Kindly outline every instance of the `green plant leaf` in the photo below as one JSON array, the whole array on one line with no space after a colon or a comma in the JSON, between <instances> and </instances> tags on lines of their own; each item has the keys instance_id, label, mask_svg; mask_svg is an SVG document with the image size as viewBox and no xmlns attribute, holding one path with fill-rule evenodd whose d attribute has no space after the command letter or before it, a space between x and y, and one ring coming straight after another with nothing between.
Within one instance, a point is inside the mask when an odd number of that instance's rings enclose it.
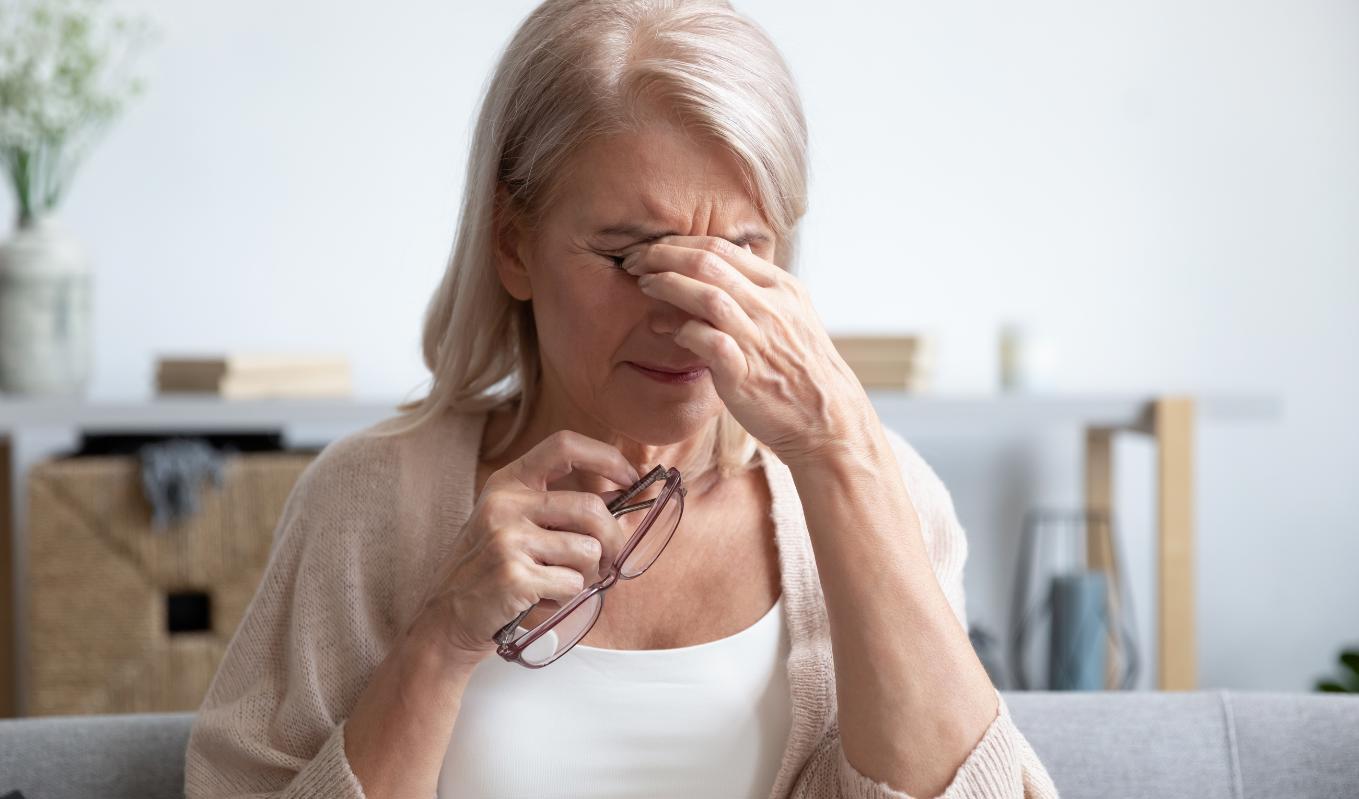
<instances>
[{"instance_id":1,"label":"green plant leaf","mask_svg":"<svg viewBox=\"0 0 1359 799\"><path fill-rule=\"evenodd\" d=\"M1339 659L1340 663L1357 677L1359 677L1359 650L1355 649L1349 649L1341 652Z\"/></svg>"},{"instance_id":2,"label":"green plant leaf","mask_svg":"<svg viewBox=\"0 0 1359 799\"><path fill-rule=\"evenodd\" d=\"M1345 687L1332 680L1326 679L1322 679L1317 681L1316 690L1320 692L1335 693L1350 693Z\"/></svg>"},{"instance_id":3,"label":"green plant leaf","mask_svg":"<svg viewBox=\"0 0 1359 799\"><path fill-rule=\"evenodd\" d=\"M142 93L145 81L130 72L137 55L157 38L158 29L146 16L130 19L114 13L110 0L0 0L0 156L14 192L21 218L53 209L64 193L83 157L132 99Z\"/></svg>"}]
</instances>

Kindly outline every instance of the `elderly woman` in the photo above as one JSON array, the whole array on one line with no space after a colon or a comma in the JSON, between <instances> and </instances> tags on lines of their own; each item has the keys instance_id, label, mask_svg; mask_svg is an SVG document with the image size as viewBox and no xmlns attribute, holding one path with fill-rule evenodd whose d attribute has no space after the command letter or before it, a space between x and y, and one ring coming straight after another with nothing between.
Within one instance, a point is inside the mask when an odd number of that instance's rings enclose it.
<instances>
[{"instance_id":1,"label":"elderly woman","mask_svg":"<svg viewBox=\"0 0 1359 799\"><path fill-rule=\"evenodd\" d=\"M945 486L905 440L883 427L792 274L797 225L805 210L807 130L788 68L761 29L720 2L547 0L520 26L489 84L474 139L457 245L424 322L424 358L434 377L429 394L386 421L330 444L306 470L288 498L264 576L196 718L185 761L188 799L229 796L399 798L607 796L748 797L1056 796L1052 783L971 649L964 625L964 536Z\"/></svg>"}]
</instances>

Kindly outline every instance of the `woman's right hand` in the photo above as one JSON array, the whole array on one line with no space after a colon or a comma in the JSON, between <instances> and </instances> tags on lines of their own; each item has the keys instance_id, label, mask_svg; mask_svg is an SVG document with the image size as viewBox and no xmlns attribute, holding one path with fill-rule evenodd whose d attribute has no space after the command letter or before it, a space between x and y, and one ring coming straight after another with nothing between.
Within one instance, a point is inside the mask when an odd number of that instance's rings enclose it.
<instances>
[{"instance_id":1,"label":"woman's right hand","mask_svg":"<svg viewBox=\"0 0 1359 799\"><path fill-rule=\"evenodd\" d=\"M546 489L548 484L578 469L594 472L626 488L641 477L616 448L573 431L565 430L550 435L522 456L490 475L467 521L424 595L415 624L439 638L455 663L471 667L495 650L494 634L522 612L544 599L565 603L598 578L601 563L609 563L624 543L622 528L598 493Z\"/></svg>"}]
</instances>

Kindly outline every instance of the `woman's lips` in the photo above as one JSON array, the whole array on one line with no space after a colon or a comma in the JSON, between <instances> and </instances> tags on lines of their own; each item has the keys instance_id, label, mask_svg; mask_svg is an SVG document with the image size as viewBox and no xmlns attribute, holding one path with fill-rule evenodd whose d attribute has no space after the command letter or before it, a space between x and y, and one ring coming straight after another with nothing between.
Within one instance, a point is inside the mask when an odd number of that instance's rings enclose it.
<instances>
[{"instance_id":1,"label":"woman's lips","mask_svg":"<svg viewBox=\"0 0 1359 799\"><path fill-rule=\"evenodd\" d=\"M662 383L677 384L691 383L702 378L707 371L707 367L700 366L687 371L680 372L664 371L643 366L634 362L625 362L630 366L647 377Z\"/></svg>"}]
</instances>

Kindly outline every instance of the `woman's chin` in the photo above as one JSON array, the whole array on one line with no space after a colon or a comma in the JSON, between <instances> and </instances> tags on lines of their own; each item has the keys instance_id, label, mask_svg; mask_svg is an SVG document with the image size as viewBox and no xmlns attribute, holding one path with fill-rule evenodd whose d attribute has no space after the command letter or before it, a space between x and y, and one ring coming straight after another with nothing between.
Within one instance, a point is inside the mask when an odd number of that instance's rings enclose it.
<instances>
[{"instance_id":1,"label":"woman's chin","mask_svg":"<svg viewBox=\"0 0 1359 799\"><path fill-rule=\"evenodd\" d=\"M722 402L710 388L683 401L647 403L638 408L632 401L626 415L630 421L617 427L630 438L645 444L660 446L682 442L704 433L723 409Z\"/></svg>"}]
</instances>

